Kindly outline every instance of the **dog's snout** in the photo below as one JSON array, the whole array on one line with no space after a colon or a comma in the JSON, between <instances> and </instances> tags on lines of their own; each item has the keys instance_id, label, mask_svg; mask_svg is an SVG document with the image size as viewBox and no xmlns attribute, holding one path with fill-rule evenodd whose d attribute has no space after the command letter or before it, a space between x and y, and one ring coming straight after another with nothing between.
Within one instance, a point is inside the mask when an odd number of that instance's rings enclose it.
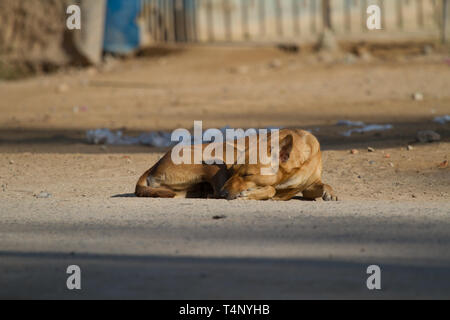
<instances>
[{"instance_id":1,"label":"dog's snout","mask_svg":"<svg viewBox=\"0 0 450 320\"><path fill-rule=\"evenodd\" d=\"M220 193L220 195L222 198L226 198L226 200L229 196L229 192L227 190L223 189Z\"/></svg>"}]
</instances>

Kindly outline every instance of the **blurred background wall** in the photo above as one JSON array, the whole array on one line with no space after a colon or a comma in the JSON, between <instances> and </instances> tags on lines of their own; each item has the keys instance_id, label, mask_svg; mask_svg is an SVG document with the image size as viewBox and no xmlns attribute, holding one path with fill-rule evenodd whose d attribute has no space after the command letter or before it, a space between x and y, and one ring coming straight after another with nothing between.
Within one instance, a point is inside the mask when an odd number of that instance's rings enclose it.
<instances>
[{"instance_id":1,"label":"blurred background wall","mask_svg":"<svg viewBox=\"0 0 450 320\"><path fill-rule=\"evenodd\" d=\"M197 43L225 42L270 43L292 41L298 43L314 41L328 22L339 39L366 40L371 37L385 39L394 38L404 40L414 38L441 39L443 32L443 5L447 0L225 0L7 0L0 0L0 78L12 78L39 71L51 71L67 64L97 64L101 62L103 52L126 54L144 46L184 42ZM369 32L365 26L367 16L366 9L369 4L378 4L382 9L382 31ZM82 9L82 30L66 30L66 9L71 4L79 4ZM324 12L324 3L329 3L330 12Z\"/></svg>"},{"instance_id":2,"label":"blurred background wall","mask_svg":"<svg viewBox=\"0 0 450 320\"><path fill-rule=\"evenodd\" d=\"M63 47L65 30L65 11L69 1L61 0L22 0L18 1L4 0L0 0L0 75L3 71L4 76L9 72L14 72L11 64L15 64L16 72L23 73L31 71L27 69L50 69L55 66L65 64L70 61L70 57Z\"/></svg>"},{"instance_id":3,"label":"blurred background wall","mask_svg":"<svg viewBox=\"0 0 450 320\"><path fill-rule=\"evenodd\" d=\"M382 30L378 32L371 32L370 36L405 38L406 37L432 37L438 35L442 20L442 5L445 0L166 0L142 0L143 6L142 20L148 21L143 26L150 30L155 40L162 41L187 41L214 42L245 41L270 42L282 40L300 42L308 42L315 39L317 34L323 31L323 25L330 25L336 34L341 38L358 39L365 38L369 35L366 25L368 5L378 5L382 12Z\"/></svg>"}]
</instances>

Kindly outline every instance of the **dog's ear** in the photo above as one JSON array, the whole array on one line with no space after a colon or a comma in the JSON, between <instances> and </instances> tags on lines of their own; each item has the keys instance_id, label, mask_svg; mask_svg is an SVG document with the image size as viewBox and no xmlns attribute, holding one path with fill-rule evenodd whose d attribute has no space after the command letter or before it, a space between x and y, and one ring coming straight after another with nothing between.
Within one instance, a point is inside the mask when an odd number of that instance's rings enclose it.
<instances>
[{"instance_id":1,"label":"dog's ear","mask_svg":"<svg viewBox=\"0 0 450 320\"><path fill-rule=\"evenodd\" d=\"M279 158L281 163L284 163L288 161L289 160L293 145L293 136L290 134L280 140L279 147L280 152L279 153Z\"/></svg>"}]
</instances>

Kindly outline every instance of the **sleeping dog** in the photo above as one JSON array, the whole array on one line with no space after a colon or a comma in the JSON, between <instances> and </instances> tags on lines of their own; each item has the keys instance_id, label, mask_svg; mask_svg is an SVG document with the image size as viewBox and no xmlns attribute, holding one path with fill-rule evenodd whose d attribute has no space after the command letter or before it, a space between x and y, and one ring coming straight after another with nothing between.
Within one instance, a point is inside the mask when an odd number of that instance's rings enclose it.
<instances>
[{"instance_id":1,"label":"sleeping dog","mask_svg":"<svg viewBox=\"0 0 450 320\"><path fill-rule=\"evenodd\" d=\"M225 155L220 160L214 163L210 161L195 164L175 163L172 158L172 150L167 153L151 168L142 175L136 185L135 194L139 197L159 197L164 198L187 197L207 197L224 198L230 200L237 199L260 200L287 200L301 194L304 199L312 200L319 198L328 201L336 201L337 199L332 187L322 182L322 160L319 141L311 133L297 129L281 129L278 135L278 152L274 151L272 144L269 140L263 145L260 139L255 139L252 146L251 137L247 137L230 142L221 143L219 148L223 148L221 154ZM267 147L267 155L274 157L276 152L277 165L274 171L273 164L259 159L255 162L248 161L253 150L261 150ZM232 144L234 156L241 152L241 161L234 161L240 157L234 157L232 163L226 159L231 155L225 151L226 146ZM195 148L189 146L182 151L187 152L189 156L194 157ZM211 144L204 144L197 147L203 151ZM243 140L245 148L239 148Z\"/></svg>"}]
</instances>

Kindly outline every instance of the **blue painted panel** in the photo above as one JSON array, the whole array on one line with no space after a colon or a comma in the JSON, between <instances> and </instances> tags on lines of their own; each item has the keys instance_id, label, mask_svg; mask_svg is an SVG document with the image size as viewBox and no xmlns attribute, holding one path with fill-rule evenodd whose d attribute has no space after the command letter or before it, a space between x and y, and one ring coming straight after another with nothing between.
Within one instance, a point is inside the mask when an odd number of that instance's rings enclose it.
<instances>
[{"instance_id":1,"label":"blue painted panel","mask_svg":"<svg viewBox=\"0 0 450 320\"><path fill-rule=\"evenodd\" d=\"M108 0L107 3L106 24L104 42L104 51L109 52L123 54L129 53L139 47L140 43L140 33L136 20L141 8L140 9L141 0Z\"/></svg>"}]
</instances>

